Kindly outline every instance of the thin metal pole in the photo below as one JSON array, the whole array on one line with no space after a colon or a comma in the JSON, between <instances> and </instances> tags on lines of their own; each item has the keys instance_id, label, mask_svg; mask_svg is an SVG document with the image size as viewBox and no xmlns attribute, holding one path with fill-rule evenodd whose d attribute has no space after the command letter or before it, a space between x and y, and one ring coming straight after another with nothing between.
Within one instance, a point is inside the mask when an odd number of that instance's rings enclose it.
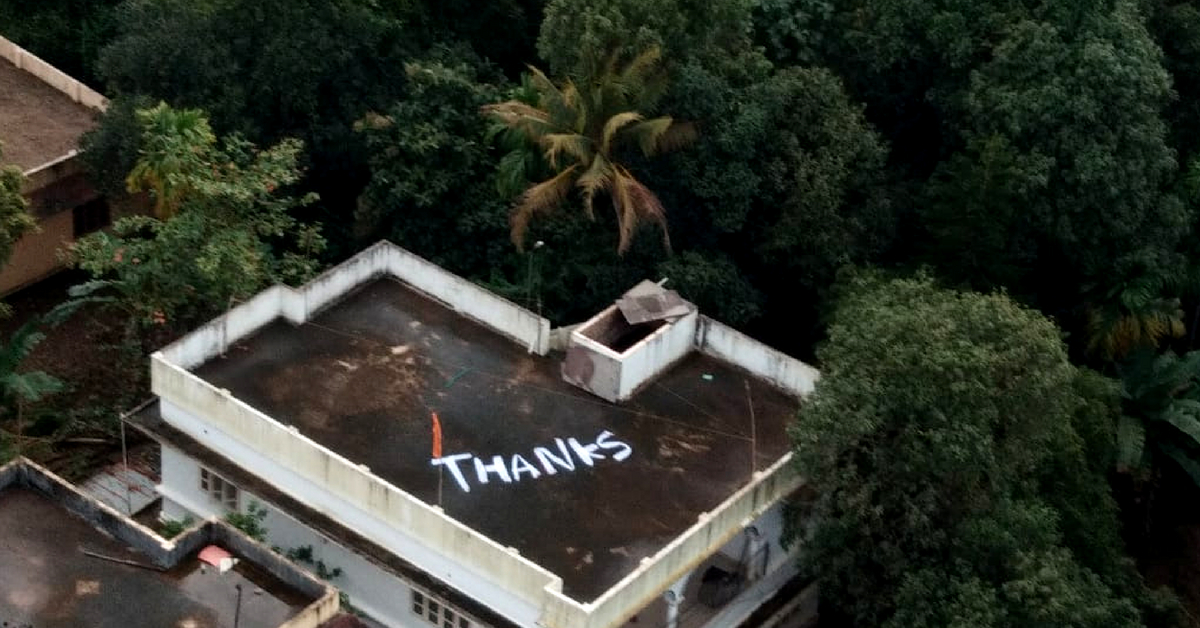
<instances>
[{"instance_id":1,"label":"thin metal pole","mask_svg":"<svg viewBox=\"0 0 1200 628\"><path fill-rule=\"evenodd\" d=\"M125 489L126 515L133 516L131 500L130 483L130 475L128 461L126 439L125 424L124 417L120 417L119 420L124 476L121 480Z\"/></svg>"},{"instance_id":2,"label":"thin metal pole","mask_svg":"<svg viewBox=\"0 0 1200 628\"><path fill-rule=\"evenodd\" d=\"M443 483L444 470L443 467L445 465L439 465L438 497L438 505L440 509L442 507Z\"/></svg>"},{"instance_id":3,"label":"thin metal pole","mask_svg":"<svg viewBox=\"0 0 1200 628\"><path fill-rule=\"evenodd\" d=\"M237 591L237 600L235 608L234 628L238 628L240 619L240 607L242 599L242 587L239 582L235 587Z\"/></svg>"},{"instance_id":4,"label":"thin metal pole","mask_svg":"<svg viewBox=\"0 0 1200 628\"><path fill-rule=\"evenodd\" d=\"M757 470L757 456L756 433L756 419L749 381L744 378L744 383L749 410L751 434L751 466L752 476Z\"/></svg>"},{"instance_id":5,"label":"thin metal pole","mask_svg":"<svg viewBox=\"0 0 1200 628\"><path fill-rule=\"evenodd\" d=\"M527 278L526 301L526 307L529 307L533 305L532 300L532 283L533 261L534 252L537 249L533 249L527 253L528 257L527 264Z\"/></svg>"}]
</instances>

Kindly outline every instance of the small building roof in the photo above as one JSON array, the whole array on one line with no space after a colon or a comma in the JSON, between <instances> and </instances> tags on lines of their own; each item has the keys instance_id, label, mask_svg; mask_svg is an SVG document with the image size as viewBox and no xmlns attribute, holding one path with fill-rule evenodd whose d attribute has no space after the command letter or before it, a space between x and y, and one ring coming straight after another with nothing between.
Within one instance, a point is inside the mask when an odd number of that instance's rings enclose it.
<instances>
[{"instance_id":1,"label":"small building roof","mask_svg":"<svg viewBox=\"0 0 1200 628\"><path fill-rule=\"evenodd\" d=\"M65 156L77 149L80 137L95 126L96 111L76 101L67 94L4 58L0 59L0 164L17 166L24 172Z\"/></svg>"},{"instance_id":2,"label":"small building roof","mask_svg":"<svg viewBox=\"0 0 1200 628\"><path fill-rule=\"evenodd\" d=\"M0 548L0 621L9 626L35 626L39 628L126 628L130 626L156 626L214 628L232 625L237 602L237 588L241 586L240 626L244 628L275 628L303 613L315 612L318 597L333 597L326 602L336 611L336 594L294 567L283 568L308 586L308 594L268 573L268 568L245 558L225 574L203 565L194 552L183 551L182 558L163 563L170 550L156 557L130 546L132 537L152 545L160 542L132 523L30 463L20 461L0 467L0 529L5 533ZM209 522L179 536L175 548L218 538ZM30 481L19 481L20 476L37 476ZM122 534L123 542L111 534Z\"/></svg>"}]
</instances>

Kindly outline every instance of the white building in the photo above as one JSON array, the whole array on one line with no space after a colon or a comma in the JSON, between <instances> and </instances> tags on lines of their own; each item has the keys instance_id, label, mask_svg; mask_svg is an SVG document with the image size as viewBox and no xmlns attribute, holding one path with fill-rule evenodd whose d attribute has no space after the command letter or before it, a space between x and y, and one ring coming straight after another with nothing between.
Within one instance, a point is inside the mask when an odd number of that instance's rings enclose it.
<instances>
[{"instance_id":1,"label":"white building","mask_svg":"<svg viewBox=\"0 0 1200 628\"><path fill-rule=\"evenodd\" d=\"M799 588L793 557L780 546L781 502L801 487L792 467L785 427L818 375L815 370L706 317L674 293L646 281L576 330L551 330L549 321L391 244L380 242L297 290L275 285L152 356L152 389L159 399L127 419L162 443L163 517L209 517L263 503L269 542L283 548L311 547L355 607L387 626L410 628L618 628L733 628L794 599ZM437 413L443 451L434 452L433 419Z\"/></svg>"}]
</instances>

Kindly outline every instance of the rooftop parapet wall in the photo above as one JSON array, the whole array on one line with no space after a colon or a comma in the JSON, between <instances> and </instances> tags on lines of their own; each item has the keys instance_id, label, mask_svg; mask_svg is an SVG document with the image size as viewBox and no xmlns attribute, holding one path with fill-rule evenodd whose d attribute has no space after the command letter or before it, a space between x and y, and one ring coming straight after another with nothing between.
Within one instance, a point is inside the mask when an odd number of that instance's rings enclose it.
<instances>
[{"instance_id":1,"label":"rooftop parapet wall","mask_svg":"<svg viewBox=\"0 0 1200 628\"><path fill-rule=\"evenodd\" d=\"M692 570L780 500L788 496L801 486L802 480L795 472L790 452L764 470L755 473L753 480L713 510L700 516L696 524L653 556L642 560L642 565L595 601L582 606L564 596L554 594L541 623L549 628L613 628L622 624L683 576Z\"/></svg>"},{"instance_id":2,"label":"rooftop parapet wall","mask_svg":"<svg viewBox=\"0 0 1200 628\"><path fill-rule=\"evenodd\" d=\"M156 566L163 569L172 568L207 544L217 543L314 601L277 628L316 628L337 614L341 608L337 591L272 551L223 522L216 520L198 522L171 540L165 539L143 525L90 497L48 470L26 459L19 458L0 467L0 492L9 487L21 487L37 492L72 514L85 520L93 527L119 540L146 557Z\"/></svg>"},{"instance_id":3,"label":"rooftop parapet wall","mask_svg":"<svg viewBox=\"0 0 1200 628\"><path fill-rule=\"evenodd\" d=\"M791 357L707 316L700 315L696 331L695 344L702 352L735 365L793 395L801 397L812 392L819 377L819 371L810 365Z\"/></svg>"},{"instance_id":4,"label":"rooftop parapet wall","mask_svg":"<svg viewBox=\"0 0 1200 628\"><path fill-rule=\"evenodd\" d=\"M98 112L107 110L108 101L104 96L49 64L6 38L0 36L0 57L26 73L34 77L65 95L75 102ZM47 161L24 170L25 180L22 186L22 193L29 194L65 178L83 172L77 156L79 151L72 150Z\"/></svg>"},{"instance_id":5,"label":"rooftop parapet wall","mask_svg":"<svg viewBox=\"0 0 1200 628\"><path fill-rule=\"evenodd\" d=\"M17 67L34 76L68 96L74 101L97 111L104 111L108 105L108 101L104 96L63 72L4 37L0 36L0 58L6 59Z\"/></svg>"},{"instance_id":6,"label":"rooftop parapet wall","mask_svg":"<svg viewBox=\"0 0 1200 628\"><path fill-rule=\"evenodd\" d=\"M317 313L359 287L380 276L394 277L459 314L482 324L533 352L543 355L549 351L550 325L548 320L443 269L389 242L381 241L327 271L298 289L280 285L272 286L161 350L166 361L189 370L226 351L229 346L274 320L284 318L295 324L306 322Z\"/></svg>"}]
</instances>

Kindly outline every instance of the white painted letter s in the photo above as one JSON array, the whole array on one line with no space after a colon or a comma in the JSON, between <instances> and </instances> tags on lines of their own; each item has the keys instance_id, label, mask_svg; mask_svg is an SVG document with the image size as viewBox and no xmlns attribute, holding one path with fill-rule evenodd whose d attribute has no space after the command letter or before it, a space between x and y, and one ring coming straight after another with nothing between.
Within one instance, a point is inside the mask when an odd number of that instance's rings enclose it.
<instances>
[{"instance_id":1,"label":"white painted letter s","mask_svg":"<svg viewBox=\"0 0 1200 628\"><path fill-rule=\"evenodd\" d=\"M621 441L610 441L609 439L615 435L605 429L596 439L596 445L603 449L619 449L616 453L612 454L613 459L617 461L622 461L630 457L632 451L632 447L626 443Z\"/></svg>"}]
</instances>

